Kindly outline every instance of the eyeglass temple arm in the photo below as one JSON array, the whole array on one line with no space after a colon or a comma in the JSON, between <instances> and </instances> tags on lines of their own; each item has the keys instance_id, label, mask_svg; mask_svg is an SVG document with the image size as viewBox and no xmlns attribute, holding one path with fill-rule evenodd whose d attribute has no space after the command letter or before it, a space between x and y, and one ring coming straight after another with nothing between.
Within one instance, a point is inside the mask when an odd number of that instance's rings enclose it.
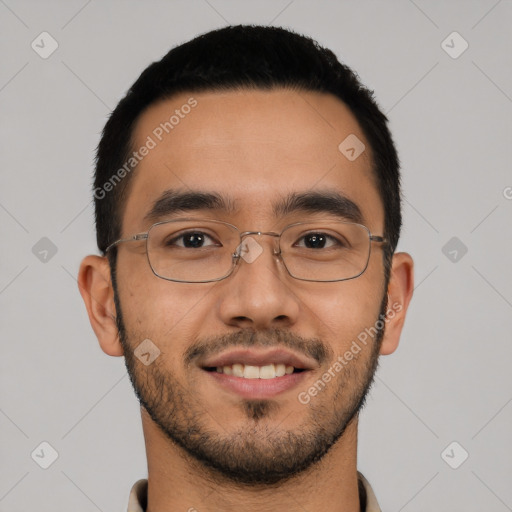
<instances>
[{"instance_id":1,"label":"eyeglass temple arm","mask_svg":"<svg viewBox=\"0 0 512 512\"><path fill-rule=\"evenodd\" d=\"M134 235L131 237L123 239L120 239L116 241L111 244L105 249L105 253L106 253L112 248L116 246L121 243L133 241L138 241L143 240L148 238L148 233L141 233Z\"/></svg>"}]
</instances>

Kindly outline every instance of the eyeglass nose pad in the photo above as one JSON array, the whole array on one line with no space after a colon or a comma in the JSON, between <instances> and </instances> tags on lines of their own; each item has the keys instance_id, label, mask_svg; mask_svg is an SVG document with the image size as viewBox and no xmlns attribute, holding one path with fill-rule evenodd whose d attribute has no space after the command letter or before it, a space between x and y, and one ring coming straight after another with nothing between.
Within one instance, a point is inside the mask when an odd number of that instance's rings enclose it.
<instances>
[{"instance_id":1,"label":"eyeglass nose pad","mask_svg":"<svg viewBox=\"0 0 512 512\"><path fill-rule=\"evenodd\" d=\"M244 246L242 242L235 250L231 255L233 260L236 262L234 263L239 263L240 259L242 258L243 248ZM281 251L280 247L274 247L272 251L273 256L281 257Z\"/></svg>"}]
</instances>

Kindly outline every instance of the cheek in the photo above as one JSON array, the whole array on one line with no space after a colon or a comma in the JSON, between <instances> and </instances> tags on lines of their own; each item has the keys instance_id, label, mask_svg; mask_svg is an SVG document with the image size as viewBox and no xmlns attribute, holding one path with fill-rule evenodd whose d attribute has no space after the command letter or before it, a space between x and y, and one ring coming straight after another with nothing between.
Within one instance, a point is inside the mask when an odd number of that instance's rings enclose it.
<instances>
[{"instance_id":1,"label":"cheek","mask_svg":"<svg viewBox=\"0 0 512 512\"><path fill-rule=\"evenodd\" d=\"M378 318L382 297L382 288L376 279L365 273L358 278L338 283L324 284L323 288L311 286L301 298L308 307L309 317L315 324L315 335L329 344L335 353L343 352L360 333L373 326Z\"/></svg>"},{"instance_id":2,"label":"cheek","mask_svg":"<svg viewBox=\"0 0 512 512\"><path fill-rule=\"evenodd\" d=\"M202 309L206 301L202 300L210 290L197 284L194 289L190 284L169 282L156 277L149 269L132 268L118 273L118 285L124 322L127 330L130 335L143 339L148 338L155 342L161 349L172 343L175 350L193 335L193 329L197 329L201 323L197 318L204 318L205 313Z\"/></svg>"}]
</instances>

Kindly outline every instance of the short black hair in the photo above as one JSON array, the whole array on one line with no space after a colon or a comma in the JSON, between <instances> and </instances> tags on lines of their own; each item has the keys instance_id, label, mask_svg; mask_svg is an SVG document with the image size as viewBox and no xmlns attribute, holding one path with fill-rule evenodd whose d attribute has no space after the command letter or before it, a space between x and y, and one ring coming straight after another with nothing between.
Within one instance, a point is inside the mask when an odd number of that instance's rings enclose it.
<instances>
[{"instance_id":1,"label":"short black hair","mask_svg":"<svg viewBox=\"0 0 512 512\"><path fill-rule=\"evenodd\" d=\"M343 102L356 118L370 146L374 175L384 207L384 236L390 241L384 248L385 273L388 278L392 256L398 242L401 224L400 176L398 155L389 130L387 118L377 105L372 91L362 85L356 73L339 61L331 50L322 47L313 39L286 29L271 26L237 25L210 31L172 49L159 61L146 68L111 114L105 126L97 149L94 187L97 246L104 255L106 247L121 236L123 212L133 173L119 173L133 152L133 136L137 121L141 115L150 105L184 92L223 91L253 89L269 90L281 88L332 94ZM108 252L110 264L115 273L116 247Z\"/></svg>"}]
</instances>

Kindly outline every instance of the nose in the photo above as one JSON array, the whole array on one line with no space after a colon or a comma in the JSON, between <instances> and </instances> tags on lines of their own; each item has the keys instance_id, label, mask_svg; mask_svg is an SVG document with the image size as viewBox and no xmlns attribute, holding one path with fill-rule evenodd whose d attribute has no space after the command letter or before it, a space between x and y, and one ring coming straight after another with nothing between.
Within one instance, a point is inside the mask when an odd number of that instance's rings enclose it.
<instances>
[{"instance_id":1,"label":"nose","mask_svg":"<svg viewBox=\"0 0 512 512\"><path fill-rule=\"evenodd\" d=\"M264 329L273 328L289 328L299 319L300 302L293 290L292 278L288 275L279 256L276 239L265 237L268 233L249 233L243 240L242 245L239 249L240 255L238 263L232 274L225 280L220 282L217 289L220 297L218 314L226 325L242 328Z\"/></svg>"}]
</instances>

